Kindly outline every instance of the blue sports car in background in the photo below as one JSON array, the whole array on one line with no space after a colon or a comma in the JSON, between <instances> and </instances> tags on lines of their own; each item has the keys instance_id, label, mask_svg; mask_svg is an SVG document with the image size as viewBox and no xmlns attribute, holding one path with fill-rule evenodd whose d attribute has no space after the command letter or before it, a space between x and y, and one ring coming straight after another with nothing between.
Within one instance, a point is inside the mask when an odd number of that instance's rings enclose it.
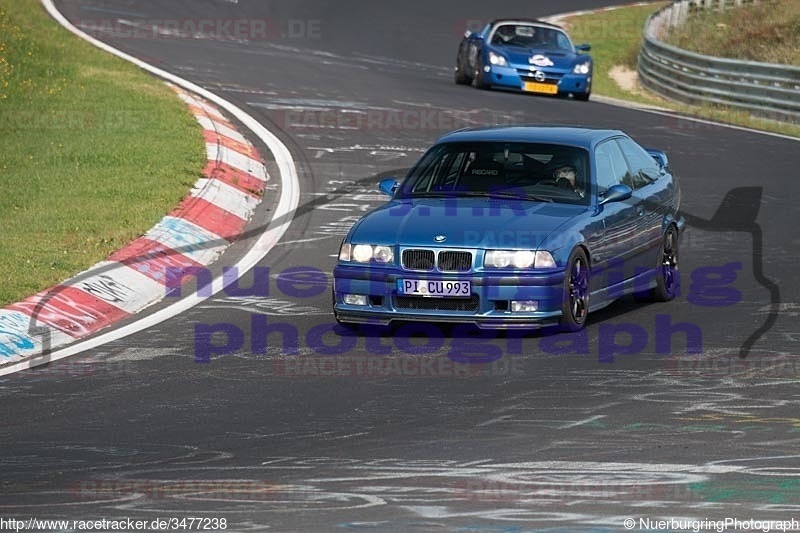
<instances>
[{"instance_id":1,"label":"blue sports car in background","mask_svg":"<svg viewBox=\"0 0 800 533\"><path fill-rule=\"evenodd\" d=\"M605 306L627 293L647 294L659 301L672 299L678 289L678 243L686 222L679 215L679 189L664 152L644 149L621 131L576 128L515 126L461 130L446 135L424 154L402 183L388 178L378 185L392 200L364 216L352 227L341 246L334 274L333 298L334 314L340 323L387 324L394 320L466 322L489 328L532 327L554 323L571 332L583 327L589 312Z\"/></svg>"},{"instance_id":2,"label":"blue sports car in background","mask_svg":"<svg viewBox=\"0 0 800 533\"><path fill-rule=\"evenodd\" d=\"M535 20L498 20L488 23L478 34L467 30L459 47L455 69L455 83L460 84L470 84L479 88L503 88L550 95L568 95L580 100L588 100L591 94L593 65L591 57L582 53L590 50L590 46L586 44L575 46L561 27Z\"/></svg>"}]
</instances>

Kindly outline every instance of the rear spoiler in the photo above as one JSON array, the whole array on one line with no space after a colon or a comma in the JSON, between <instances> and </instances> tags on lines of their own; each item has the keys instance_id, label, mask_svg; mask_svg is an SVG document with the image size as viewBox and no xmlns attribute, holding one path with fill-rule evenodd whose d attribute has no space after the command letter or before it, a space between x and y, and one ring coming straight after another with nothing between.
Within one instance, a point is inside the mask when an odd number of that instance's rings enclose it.
<instances>
[{"instance_id":1,"label":"rear spoiler","mask_svg":"<svg viewBox=\"0 0 800 533\"><path fill-rule=\"evenodd\" d=\"M668 171L669 169L669 163L668 158L665 152L661 150L650 148L645 148L646 152L656 161L663 170Z\"/></svg>"}]
</instances>

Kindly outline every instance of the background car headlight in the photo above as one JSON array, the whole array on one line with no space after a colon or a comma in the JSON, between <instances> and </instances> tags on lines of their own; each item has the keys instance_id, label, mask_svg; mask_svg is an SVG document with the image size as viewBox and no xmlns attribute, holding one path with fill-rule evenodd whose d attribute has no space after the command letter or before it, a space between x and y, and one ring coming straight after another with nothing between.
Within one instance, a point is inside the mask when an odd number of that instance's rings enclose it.
<instances>
[{"instance_id":1,"label":"background car headlight","mask_svg":"<svg viewBox=\"0 0 800 533\"><path fill-rule=\"evenodd\" d=\"M590 72L591 64L587 62L585 63L581 63L574 66L573 72L577 74L587 74Z\"/></svg>"},{"instance_id":2,"label":"background car headlight","mask_svg":"<svg viewBox=\"0 0 800 533\"><path fill-rule=\"evenodd\" d=\"M507 250L487 250L484 260L484 266L492 268L506 268L510 266L520 269L535 267L536 268L551 268L556 266L555 262L551 254L546 251L539 251L535 252L526 250L517 251Z\"/></svg>"},{"instance_id":3,"label":"background car headlight","mask_svg":"<svg viewBox=\"0 0 800 533\"><path fill-rule=\"evenodd\" d=\"M394 258L393 249L389 246L363 244L353 245L346 243L341 246L339 256L339 260L344 261L352 261L362 263L367 263L371 261L384 264L393 262Z\"/></svg>"},{"instance_id":4,"label":"background car headlight","mask_svg":"<svg viewBox=\"0 0 800 533\"><path fill-rule=\"evenodd\" d=\"M493 52L489 52L489 58L491 65L504 66L508 66L507 60L501 55L497 54Z\"/></svg>"}]
</instances>

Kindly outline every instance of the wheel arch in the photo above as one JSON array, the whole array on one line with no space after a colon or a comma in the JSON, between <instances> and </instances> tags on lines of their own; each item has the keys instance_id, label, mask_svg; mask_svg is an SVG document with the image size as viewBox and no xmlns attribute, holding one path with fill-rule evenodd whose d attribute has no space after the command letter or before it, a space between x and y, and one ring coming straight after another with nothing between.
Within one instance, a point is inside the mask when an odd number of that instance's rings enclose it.
<instances>
[{"instance_id":1,"label":"wheel arch","mask_svg":"<svg viewBox=\"0 0 800 533\"><path fill-rule=\"evenodd\" d=\"M576 244L574 248L581 248L586 256L590 268L592 265L592 255L588 247L585 242L581 242Z\"/></svg>"},{"instance_id":2,"label":"wheel arch","mask_svg":"<svg viewBox=\"0 0 800 533\"><path fill-rule=\"evenodd\" d=\"M671 228L675 230L676 238L676 244L680 244L683 236L678 221L671 217L667 220L665 220L662 226L662 232L661 236L663 240L670 229Z\"/></svg>"}]
</instances>

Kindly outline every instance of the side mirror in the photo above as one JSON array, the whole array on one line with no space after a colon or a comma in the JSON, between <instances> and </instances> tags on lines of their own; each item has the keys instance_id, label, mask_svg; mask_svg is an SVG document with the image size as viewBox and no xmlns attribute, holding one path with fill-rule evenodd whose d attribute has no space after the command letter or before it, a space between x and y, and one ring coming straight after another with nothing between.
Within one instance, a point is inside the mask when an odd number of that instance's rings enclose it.
<instances>
[{"instance_id":1,"label":"side mirror","mask_svg":"<svg viewBox=\"0 0 800 533\"><path fill-rule=\"evenodd\" d=\"M669 165L668 158L665 152L657 149L646 148L647 153L659 164L660 168L666 170Z\"/></svg>"},{"instance_id":2,"label":"side mirror","mask_svg":"<svg viewBox=\"0 0 800 533\"><path fill-rule=\"evenodd\" d=\"M591 49L591 45L589 44L580 44L575 47L577 51L586 52L590 51Z\"/></svg>"},{"instance_id":3,"label":"side mirror","mask_svg":"<svg viewBox=\"0 0 800 533\"><path fill-rule=\"evenodd\" d=\"M398 181L393 178L388 178L379 182L378 187L379 191L389 196L393 196L399 185Z\"/></svg>"},{"instance_id":4,"label":"side mirror","mask_svg":"<svg viewBox=\"0 0 800 533\"><path fill-rule=\"evenodd\" d=\"M629 186L622 184L617 184L610 187L607 191L604 198L600 201L598 205L603 205L607 203L623 201L629 199L632 195L632 190Z\"/></svg>"},{"instance_id":5,"label":"side mirror","mask_svg":"<svg viewBox=\"0 0 800 533\"><path fill-rule=\"evenodd\" d=\"M478 40L483 39L481 35L469 29L468 28L465 32L464 37L467 39L474 40Z\"/></svg>"}]
</instances>

